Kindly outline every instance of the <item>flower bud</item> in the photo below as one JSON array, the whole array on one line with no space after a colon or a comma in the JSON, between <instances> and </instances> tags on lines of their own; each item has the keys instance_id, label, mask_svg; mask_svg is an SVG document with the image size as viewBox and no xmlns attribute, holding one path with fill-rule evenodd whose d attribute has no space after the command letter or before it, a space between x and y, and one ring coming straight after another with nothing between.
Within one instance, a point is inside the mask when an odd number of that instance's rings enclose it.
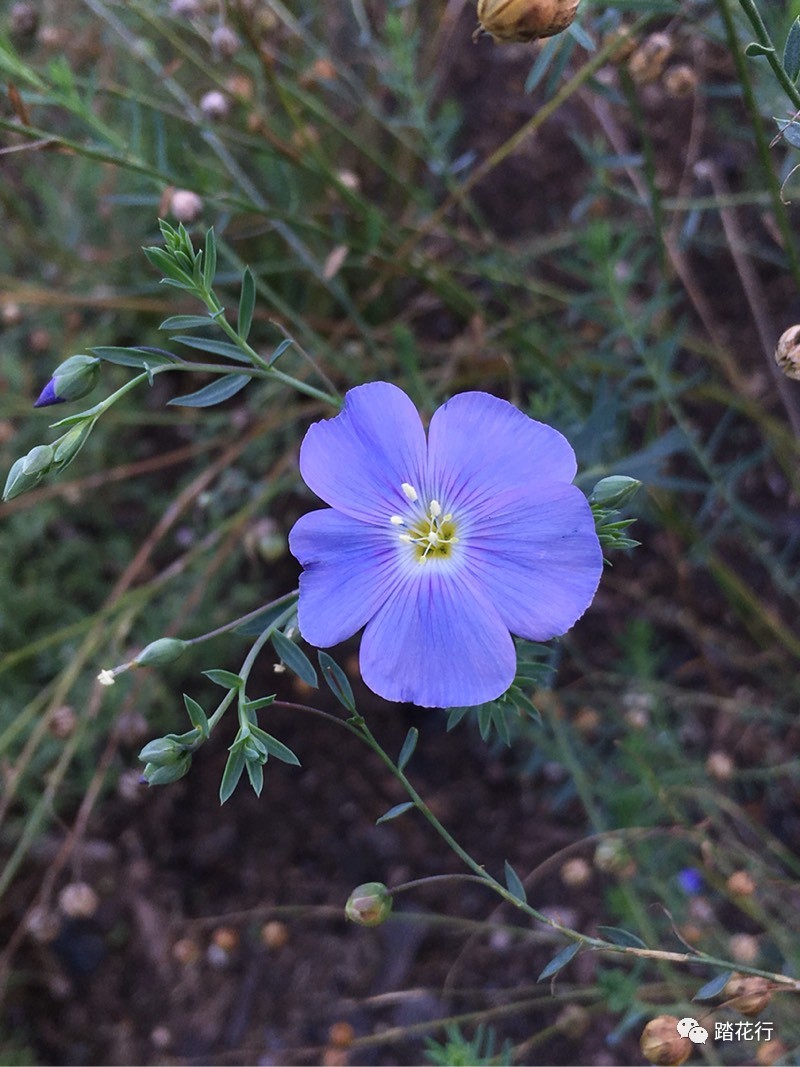
<instances>
[{"instance_id":1,"label":"flower bud","mask_svg":"<svg viewBox=\"0 0 800 1067\"><path fill-rule=\"evenodd\" d=\"M599 481L595 486L590 497L590 503L608 509L616 509L636 494L642 483L636 479L626 476L610 476Z\"/></svg>"},{"instance_id":2,"label":"flower bud","mask_svg":"<svg viewBox=\"0 0 800 1067\"><path fill-rule=\"evenodd\" d=\"M56 368L51 378L36 401L33 407L42 407L77 399L89 393L96 386L100 373L100 358L79 354L70 357Z\"/></svg>"},{"instance_id":3,"label":"flower bud","mask_svg":"<svg viewBox=\"0 0 800 1067\"><path fill-rule=\"evenodd\" d=\"M55 463L61 471L68 466L80 451L88 438L94 426L96 418L89 417L71 426L64 435L53 443Z\"/></svg>"},{"instance_id":4,"label":"flower bud","mask_svg":"<svg viewBox=\"0 0 800 1067\"><path fill-rule=\"evenodd\" d=\"M575 17L579 0L478 0L477 11L479 26L473 35L473 42L485 33L491 35L496 42L526 42L555 35L567 29Z\"/></svg>"},{"instance_id":5,"label":"flower bud","mask_svg":"<svg viewBox=\"0 0 800 1067\"><path fill-rule=\"evenodd\" d=\"M211 41L214 52L222 58L230 58L239 50L240 42L238 35L228 26L223 24L219 26L213 31Z\"/></svg>"},{"instance_id":6,"label":"flower bud","mask_svg":"<svg viewBox=\"0 0 800 1067\"><path fill-rule=\"evenodd\" d=\"M212 90L203 95L200 101L200 108L205 117L213 121L224 119L228 114L230 107L228 97L223 93L217 90Z\"/></svg>"},{"instance_id":7,"label":"flower bud","mask_svg":"<svg viewBox=\"0 0 800 1067\"><path fill-rule=\"evenodd\" d=\"M49 453L52 462L52 449L48 446L36 446L27 455L16 460L12 466L7 477L2 497L3 501L9 501L35 487L50 468L46 461ZM32 469L26 470L26 465Z\"/></svg>"},{"instance_id":8,"label":"flower bud","mask_svg":"<svg viewBox=\"0 0 800 1067\"><path fill-rule=\"evenodd\" d=\"M182 189L175 189L171 194L169 200L169 209L174 218L180 222L187 223L194 222L201 214L203 210L203 200L198 194L190 190Z\"/></svg>"},{"instance_id":9,"label":"flower bud","mask_svg":"<svg viewBox=\"0 0 800 1067\"><path fill-rule=\"evenodd\" d=\"M650 1020L645 1027L640 1038L640 1047L643 1054L651 1063L665 1067L677 1067L687 1060L693 1049L692 1041L687 1037L682 1037L678 1029L679 1019L675 1016L663 1015Z\"/></svg>"},{"instance_id":10,"label":"flower bud","mask_svg":"<svg viewBox=\"0 0 800 1067\"><path fill-rule=\"evenodd\" d=\"M751 976L733 975L724 988L724 994L728 999L728 1005L736 1011L745 1016L756 1016L768 1005L772 997L773 987L768 979L758 976Z\"/></svg>"},{"instance_id":11,"label":"flower bud","mask_svg":"<svg viewBox=\"0 0 800 1067\"><path fill-rule=\"evenodd\" d=\"M38 445L31 449L27 455L22 459L22 473L27 476L44 475L52 466L55 458L53 448L48 445Z\"/></svg>"},{"instance_id":12,"label":"flower bud","mask_svg":"<svg viewBox=\"0 0 800 1067\"><path fill-rule=\"evenodd\" d=\"M800 326L796 325L788 328L781 336L778 342L775 353L775 362L784 374L788 377L800 380Z\"/></svg>"},{"instance_id":13,"label":"flower bud","mask_svg":"<svg viewBox=\"0 0 800 1067\"><path fill-rule=\"evenodd\" d=\"M390 915L392 908L392 898L386 886L379 882L369 882L356 887L349 896L345 908L346 917L357 924L372 927L382 924Z\"/></svg>"},{"instance_id":14,"label":"flower bud","mask_svg":"<svg viewBox=\"0 0 800 1067\"><path fill-rule=\"evenodd\" d=\"M169 735L151 741L141 749L138 757L141 761L158 766L166 766L173 765L183 758L185 751L185 747Z\"/></svg>"},{"instance_id":15,"label":"flower bud","mask_svg":"<svg viewBox=\"0 0 800 1067\"><path fill-rule=\"evenodd\" d=\"M148 644L132 661L132 666L162 666L173 662L185 651L189 643L180 639L168 638L162 638Z\"/></svg>"},{"instance_id":16,"label":"flower bud","mask_svg":"<svg viewBox=\"0 0 800 1067\"><path fill-rule=\"evenodd\" d=\"M171 765L165 765L159 766L149 761L143 770L142 775L148 785L166 785L178 780L184 776L190 769L192 760L191 754L187 752L179 761Z\"/></svg>"}]
</instances>

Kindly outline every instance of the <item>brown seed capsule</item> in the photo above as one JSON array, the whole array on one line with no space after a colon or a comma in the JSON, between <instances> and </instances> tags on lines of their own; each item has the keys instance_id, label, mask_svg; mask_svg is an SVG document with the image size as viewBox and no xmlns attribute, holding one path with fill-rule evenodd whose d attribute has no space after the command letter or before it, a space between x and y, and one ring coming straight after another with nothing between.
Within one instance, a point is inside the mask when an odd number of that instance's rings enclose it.
<instances>
[{"instance_id":1,"label":"brown seed capsule","mask_svg":"<svg viewBox=\"0 0 800 1067\"><path fill-rule=\"evenodd\" d=\"M568 28L575 18L579 0L478 0L477 7L478 26L473 35L473 42L486 33L497 42L527 42L556 35Z\"/></svg>"},{"instance_id":2,"label":"brown seed capsule","mask_svg":"<svg viewBox=\"0 0 800 1067\"><path fill-rule=\"evenodd\" d=\"M751 875L746 870L739 870L732 873L727 880L726 885L727 890L731 895L743 897L750 896L755 892L756 885Z\"/></svg>"},{"instance_id":3,"label":"brown seed capsule","mask_svg":"<svg viewBox=\"0 0 800 1067\"><path fill-rule=\"evenodd\" d=\"M779 368L787 377L800 380L800 326L796 325L787 329L781 336L778 342L775 353L775 361Z\"/></svg>"},{"instance_id":4,"label":"brown seed capsule","mask_svg":"<svg viewBox=\"0 0 800 1067\"><path fill-rule=\"evenodd\" d=\"M744 933L732 934L728 941L728 950L732 959L739 962L750 965L754 963L758 959L759 953L759 944L757 938L752 935Z\"/></svg>"},{"instance_id":5,"label":"brown seed capsule","mask_svg":"<svg viewBox=\"0 0 800 1067\"><path fill-rule=\"evenodd\" d=\"M772 994L773 988L768 979L758 976L751 976L733 975L724 988L724 995L728 998L728 1005L736 1011L745 1016L756 1016L769 1004Z\"/></svg>"},{"instance_id":6,"label":"brown seed capsule","mask_svg":"<svg viewBox=\"0 0 800 1067\"><path fill-rule=\"evenodd\" d=\"M640 1047L643 1054L651 1063L665 1067L677 1067L687 1060L693 1049L692 1041L687 1037L682 1037L678 1029L680 1020L676 1016L664 1015L650 1020L645 1027L640 1038Z\"/></svg>"},{"instance_id":7,"label":"brown seed capsule","mask_svg":"<svg viewBox=\"0 0 800 1067\"><path fill-rule=\"evenodd\" d=\"M651 84L660 78L665 65L673 49L673 42L667 33L657 32L648 36L634 52L629 60L628 69L633 80L640 85Z\"/></svg>"},{"instance_id":8,"label":"brown seed capsule","mask_svg":"<svg viewBox=\"0 0 800 1067\"><path fill-rule=\"evenodd\" d=\"M672 97L684 97L689 96L695 92L698 82L697 75L694 69L688 64L678 64L668 68L663 76L664 87Z\"/></svg>"}]
</instances>

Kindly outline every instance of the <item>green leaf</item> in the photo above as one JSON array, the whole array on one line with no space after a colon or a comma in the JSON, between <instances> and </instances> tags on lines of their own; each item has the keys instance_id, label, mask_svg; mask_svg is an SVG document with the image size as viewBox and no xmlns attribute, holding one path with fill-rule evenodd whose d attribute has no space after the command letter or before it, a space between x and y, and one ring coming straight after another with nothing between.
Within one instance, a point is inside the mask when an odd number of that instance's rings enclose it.
<instances>
[{"instance_id":1,"label":"green leaf","mask_svg":"<svg viewBox=\"0 0 800 1067\"><path fill-rule=\"evenodd\" d=\"M191 285L191 276L179 266L168 252L158 247L149 247L143 249L146 258L168 279L178 281L183 285Z\"/></svg>"},{"instance_id":2,"label":"green leaf","mask_svg":"<svg viewBox=\"0 0 800 1067\"><path fill-rule=\"evenodd\" d=\"M240 300L238 310L238 335L246 340L251 328L255 303L255 282L250 268L246 267L242 277Z\"/></svg>"},{"instance_id":3,"label":"green leaf","mask_svg":"<svg viewBox=\"0 0 800 1067\"><path fill-rule=\"evenodd\" d=\"M800 18L795 18L790 28L786 41L782 61L784 69L792 82L796 82L797 78L800 73Z\"/></svg>"},{"instance_id":4,"label":"green leaf","mask_svg":"<svg viewBox=\"0 0 800 1067\"><path fill-rule=\"evenodd\" d=\"M240 676L231 672L220 669L214 669L201 672L215 684L227 689L233 689L238 690L243 687L244 681Z\"/></svg>"},{"instance_id":5,"label":"green leaf","mask_svg":"<svg viewBox=\"0 0 800 1067\"><path fill-rule=\"evenodd\" d=\"M611 926L600 926L597 928L599 934L611 943L622 947L647 948L647 946L643 940L636 935L624 929Z\"/></svg>"},{"instance_id":6,"label":"green leaf","mask_svg":"<svg viewBox=\"0 0 800 1067\"><path fill-rule=\"evenodd\" d=\"M506 859L504 866L505 879L507 887L512 896L523 904L527 902L527 895L522 881Z\"/></svg>"},{"instance_id":7,"label":"green leaf","mask_svg":"<svg viewBox=\"0 0 800 1067\"><path fill-rule=\"evenodd\" d=\"M274 703L276 695L272 695L250 701L246 701L244 705L244 710L248 713L257 711Z\"/></svg>"},{"instance_id":8,"label":"green leaf","mask_svg":"<svg viewBox=\"0 0 800 1067\"><path fill-rule=\"evenodd\" d=\"M701 987L691 1000L696 1001L700 1001L712 999L722 992L725 987L732 976L734 972L730 971L725 971Z\"/></svg>"},{"instance_id":9,"label":"green leaf","mask_svg":"<svg viewBox=\"0 0 800 1067\"><path fill-rule=\"evenodd\" d=\"M353 692L346 675L335 661L326 652L318 651L318 658L323 677L330 689L347 710L355 715L356 707Z\"/></svg>"},{"instance_id":10,"label":"green leaf","mask_svg":"<svg viewBox=\"0 0 800 1067\"><path fill-rule=\"evenodd\" d=\"M286 612L287 608L291 606L297 597L293 599L286 598L279 604L270 604L248 621L236 627L232 632L242 636L259 636L282 615Z\"/></svg>"},{"instance_id":11,"label":"green leaf","mask_svg":"<svg viewBox=\"0 0 800 1067\"><path fill-rule=\"evenodd\" d=\"M231 747L229 756L224 770L220 786L220 803L224 804L234 791L242 775L245 766L244 743L238 741Z\"/></svg>"},{"instance_id":12,"label":"green leaf","mask_svg":"<svg viewBox=\"0 0 800 1067\"><path fill-rule=\"evenodd\" d=\"M780 129L785 140L793 147L800 148L800 123L797 123L792 120L776 119L776 122Z\"/></svg>"},{"instance_id":13,"label":"green leaf","mask_svg":"<svg viewBox=\"0 0 800 1067\"><path fill-rule=\"evenodd\" d=\"M460 706L448 709L448 717L446 727L448 733L459 724L469 712L474 709L470 706Z\"/></svg>"},{"instance_id":14,"label":"green leaf","mask_svg":"<svg viewBox=\"0 0 800 1067\"><path fill-rule=\"evenodd\" d=\"M251 729L252 736L260 740L270 754L276 758L288 764L296 766L300 766L300 761L291 749L257 726L253 726Z\"/></svg>"},{"instance_id":15,"label":"green leaf","mask_svg":"<svg viewBox=\"0 0 800 1067\"><path fill-rule=\"evenodd\" d=\"M118 365L141 369L148 366L155 367L166 365L170 365L181 362L178 358L167 353L144 348L109 346L90 347L89 351L105 361Z\"/></svg>"},{"instance_id":16,"label":"green leaf","mask_svg":"<svg viewBox=\"0 0 800 1067\"><path fill-rule=\"evenodd\" d=\"M169 406L184 406L196 408L205 408L217 405L231 398L243 389L251 380L249 375L231 374L222 376L195 392L171 399L168 403Z\"/></svg>"},{"instance_id":17,"label":"green leaf","mask_svg":"<svg viewBox=\"0 0 800 1067\"><path fill-rule=\"evenodd\" d=\"M536 981L542 981L555 975L579 953L581 949L581 942L571 942L554 957L550 961L539 975Z\"/></svg>"},{"instance_id":18,"label":"green leaf","mask_svg":"<svg viewBox=\"0 0 800 1067\"><path fill-rule=\"evenodd\" d=\"M277 654L286 667L305 683L314 688L318 688L318 679L315 669L303 651L292 641L279 631L275 631L270 639Z\"/></svg>"},{"instance_id":19,"label":"green leaf","mask_svg":"<svg viewBox=\"0 0 800 1067\"><path fill-rule=\"evenodd\" d=\"M389 821L398 817L410 809L414 807L413 802L404 802L394 806L376 820L376 825Z\"/></svg>"},{"instance_id":20,"label":"green leaf","mask_svg":"<svg viewBox=\"0 0 800 1067\"><path fill-rule=\"evenodd\" d=\"M407 734L398 757L397 766L402 772L409 761L416 747L420 733L416 727L411 727Z\"/></svg>"},{"instance_id":21,"label":"green leaf","mask_svg":"<svg viewBox=\"0 0 800 1067\"><path fill-rule=\"evenodd\" d=\"M209 290L213 288L213 284L216 272L217 254L215 235L212 227L206 232L203 257L203 278L205 285Z\"/></svg>"},{"instance_id":22,"label":"green leaf","mask_svg":"<svg viewBox=\"0 0 800 1067\"><path fill-rule=\"evenodd\" d=\"M183 694L184 703L192 725L200 732L201 736L206 740L209 736L209 726L208 719L202 707L192 698L185 694Z\"/></svg>"},{"instance_id":23,"label":"green leaf","mask_svg":"<svg viewBox=\"0 0 800 1067\"><path fill-rule=\"evenodd\" d=\"M246 767L251 786L256 795L260 797L263 787L263 765L255 760L247 760Z\"/></svg>"},{"instance_id":24,"label":"green leaf","mask_svg":"<svg viewBox=\"0 0 800 1067\"><path fill-rule=\"evenodd\" d=\"M745 55L749 57L756 57L769 55L774 53L775 49L771 46L766 46L756 42L751 42L744 49Z\"/></svg>"},{"instance_id":25,"label":"green leaf","mask_svg":"<svg viewBox=\"0 0 800 1067\"><path fill-rule=\"evenodd\" d=\"M170 331L178 329L191 329L205 327L213 324L213 318L209 315L204 316L192 315L176 315L167 318L159 325L158 329L163 330Z\"/></svg>"},{"instance_id":26,"label":"green leaf","mask_svg":"<svg viewBox=\"0 0 800 1067\"><path fill-rule=\"evenodd\" d=\"M492 725L492 706L490 702L479 706L478 711L478 722L480 735L483 741L487 741L491 733Z\"/></svg>"},{"instance_id":27,"label":"green leaf","mask_svg":"<svg viewBox=\"0 0 800 1067\"><path fill-rule=\"evenodd\" d=\"M226 341L182 335L175 335L170 339L193 349L225 357L239 362L250 363L250 358L235 345Z\"/></svg>"},{"instance_id":28,"label":"green leaf","mask_svg":"<svg viewBox=\"0 0 800 1067\"><path fill-rule=\"evenodd\" d=\"M273 366L284 352L284 351L295 343L292 339L286 339L281 342L266 362L269 367Z\"/></svg>"}]
</instances>

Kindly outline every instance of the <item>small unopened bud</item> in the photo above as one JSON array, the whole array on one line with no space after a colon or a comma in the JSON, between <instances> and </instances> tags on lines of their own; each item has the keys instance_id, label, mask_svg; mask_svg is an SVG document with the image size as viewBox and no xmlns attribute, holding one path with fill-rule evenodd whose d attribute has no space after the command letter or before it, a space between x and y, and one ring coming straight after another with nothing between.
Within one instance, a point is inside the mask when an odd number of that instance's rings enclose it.
<instances>
[{"instance_id":1,"label":"small unopened bud","mask_svg":"<svg viewBox=\"0 0 800 1067\"><path fill-rule=\"evenodd\" d=\"M594 866L605 873L619 873L624 870L630 861L630 856L622 842L614 838L608 838L598 843L594 856Z\"/></svg>"},{"instance_id":2,"label":"small unopened bud","mask_svg":"<svg viewBox=\"0 0 800 1067\"><path fill-rule=\"evenodd\" d=\"M233 952L238 948L240 941L240 937L239 933L234 927L228 926L220 926L215 929L212 934L212 943L225 952L229 954Z\"/></svg>"},{"instance_id":3,"label":"small unopened bud","mask_svg":"<svg viewBox=\"0 0 800 1067\"><path fill-rule=\"evenodd\" d=\"M239 50L240 42L238 35L227 25L220 25L213 31L211 42L214 53L223 58L230 58Z\"/></svg>"},{"instance_id":4,"label":"small unopened bud","mask_svg":"<svg viewBox=\"0 0 800 1067\"><path fill-rule=\"evenodd\" d=\"M162 666L173 662L179 658L189 645L187 641L171 638L162 638L148 644L132 661L132 666Z\"/></svg>"},{"instance_id":5,"label":"small unopened bud","mask_svg":"<svg viewBox=\"0 0 800 1067\"><path fill-rule=\"evenodd\" d=\"M590 865L585 859L578 857L566 861L562 866L560 872L560 876L563 883L571 888L582 888L589 882L592 876L592 870Z\"/></svg>"},{"instance_id":6,"label":"small unopened bud","mask_svg":"<svg viewBox=\"0 0 800 1067\"><path fill-rule=\"evenodd\" d=\"M688 64L678 64L668 68L664 75L663 83L666 90L671 96L680 98L689 96L695 92L698 82L697 75L693 67Z\"/></svg>"},{"instance_id":7,"label":"small unopened bud","mask_svg":"<svg viewBox=\"0 0 800 1067\"><path fill-rule=\"evenodd\" d=\"M779 368L787 377L800 380L800 326L796 325L788 328L781 336L778 342L775 353L775 361Z\"/></svg>"},{"instance_id":8,"label":"small unopened bud","mask_svg":"<svg viewBox=\"0 0 800 1067\"><path fill-rule=\"evenodd\" d=\"M392 898L386 886L379 882L371 882L360 885L353 890L348 899L345 908L345 913L348 919L360 925L371 927L382 924L390 915L392 908Z\"/></svg>"},{"instance_id":9,"label":"small unopened bud","mask_svg":"<svg viewBox=\"0 0 800 1067\"><path fill-rule=\"evenodd\" d=\"M595 486L590 497L590 503L605 508L611 508L615 509L620 507L637 493L642 483L636 479L626 476L610 476L599 481Z\"/></svg>"},{"instance_id":10,"label":"small unopened bud","mask_svg":"<svg viewBox=\"0 0 800 1067\"><path fill-rule=\"evenodd\" d=\"M671 37L663 32L657 32L648 36L634 52L629 60L628 69L633 80L640 85L649 84L658 80L673 49L673 42Z\"/></svg>"},{"instance_id":11,"label":"small unopened bud","mask_svg":"<svg viewBox=\"0 0 800 1067\"><path fill-rule=\"evenodd\" d=\"M728 1006L745 1016L756 1016L768 1005L772 997L773 987L767 978L756 976L733 975L725 986L723 992L728 1001Z\"/></svg>"},{"instance_id":12,"label":"small unopened bud","mask_svg":"<svg viewBox=\"0 0 800 1067\"><path fill-rule=\"evenodd\" d=\"M289 930L286 924L275 919L264 924L260 932L260 937L263 944L270 950L276 951L284 947L289 942Z\"/></svg>"},{"instance_id":13,"label":"small unopened bud","mask_svg":"<svg viewBox=\"0 0 800 1067\"><path fill-rule=\"evenodd\" d=\"M230 106L228 98L225 94L217 90L212 90L203 95L200 101L200 108L206 118L215 121L225 118L228 114Z\"/></svg>"},{"instance_id":14,"label":"small unopened bud","mask_svg":"<svg viewBox=\"0 0 800 1067\"><path fill-rule=\"evenodd\" d=\"M84 445L91 433L97 417L88 417L75 424L60 438L55 441L53 445L55 463L61 471L72 462Z\"/></svg>"},{"instance_id":15,"label":"small unopened bud","mask_svg":"<svg viewBox=\"0 0 800 1067\"><path fill-rule=\"evenodd\" d=\"M55 457L53 448L48 445L38 445L31 449L27 455L23 458L22 473L28 477L37 475L41 475L47 472L53 464Z\"/></svg>"},{"instance_id":16,"label":"small unopened bud","mask_svg":"<svg viewBox=\"0 0 800 1067\"><path fill-rule=\"evenodd\" d=\"M755 891L756 886L753 878L746 870L738 870L731 874L726 883L726 887L730 895L744 897L751 896Z\"/></svg>"},{"instance_id":17,"label":"small unopened bud","mask_svg":"<svg viewBox=\"0 0 800 1067\"><path fill-rule=\"evenodd\" d=\"M678 1029L680 1021L676 1016L663 1015L650 1020L645 1027L640 1038L640 1047L643 1054L651 1063L665 1067L677 1067L687 1060L693 1049L693 1045L690 1039L681 1035Z\"/></svg>"},{"instance_id":18,"label":"small unopened bud","mask_svg":"<svg viewBox=\"0 0 800 1067\"><path fill-rule=\"evenodd\" d=\"M191 754L187 752L182 758L172 765L157 765L151 762L147 763L143 770L142 776L149 786L172 784L187 774L191 766L192 759Z\"/></svg>"},{"instance_id":19,"label":"small unopened bud","mask_svg":"<svg viewBox=\"0 0 800 1067\"><path fill-rule=\"evenodd\" d=\"M190 190L176 189L170 195L168 208L172 216L180 222L187 223L194 222L201 214L203 210L203 200L198 194Z\"/></svg>"},{"instance_id":20,"label":"small unopened bud","mask_svg":"<svg viewBox=\"0 0 800 1067\"><path fill-rule=\"evenodd\" d=\"M36 401L33 407L42 407L69 401L85 396L96 386L100 373L100 358L79 354L70 357L56 368L51 378Z\"/></svg>"},{"instance_id":21,"label":"small unopened bud","mask_svg":"<svg viewBox=\"0 0 800 1067\"><path fill-rule=\"evenodd\" d=\"M138 758L143 762L160 766L172 766L181 760L186 752L185 746L170 736L165 736L151 741L141 749Z\"/></svg>"},{"instance_id":22,"label":"small unopened bud","mask_svg":"<svg viewBox=\"0 0 800 1067\"><path fill-rule=\"evenodd\" d=\"M93 888L85 882L76 882L65 886L61 891L58 898L59 908L62 914L70 918L89 918L96 912L99 902L97 895Z\"/></svg>"},{"instance_id":23,"label":"small unopened bud","mask_svg":"<svg viewBox=\"0 0 800 1067\"><path fill-rule=\"evenodd\" d=\"M758 939L752 935L744 933L733 934L729 939L728 945L729 952L732 958L737 961L744 964L752 964L758 959L760 952Z\"/></svg>"},{"instance_id":24,"label":"small unopened bud","mask_svg":"<svg viewBox=\"0 0 800 1067\"><path fill-rule=\"evenodd\" d=\"M706 761L705 768L708 774L719 781L727 781L732 777L735 770L735 763L727 753L717 750L711 752Z\"/></svg>"}]
</instances>

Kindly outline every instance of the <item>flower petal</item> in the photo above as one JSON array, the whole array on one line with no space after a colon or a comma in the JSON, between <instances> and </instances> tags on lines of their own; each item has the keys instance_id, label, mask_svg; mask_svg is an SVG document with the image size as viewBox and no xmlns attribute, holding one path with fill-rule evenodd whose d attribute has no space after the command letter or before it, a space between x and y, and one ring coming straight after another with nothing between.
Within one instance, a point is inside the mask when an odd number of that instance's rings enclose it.
<instances>
[{"instance_id":1,"label":"flower petal","mask_svg":"<svg viewBox=\"0 0 800 1067\"><path fill-rule=\"evenodd\" d=\"M401 489L403 482L419 488L424 467L426 451L425 435L419 415L412 402L403 391L388 383L375 381L347 391L343 411L334 418L316 423L309 428L300 450L300 470L306 484L327 503L352 517L376 524L385 524L390 516L407 507L408 502Z\"/></svg>"},{"instance_id":2,"label":"flower petal","mask_svg":"<svg viewBox=\"0 0 800 1067\"><path fill-rule=\"evenodd\" d=\"M595 594L603 568L603 558L590 507L583 494L573 485L556 485L503 495L490 520L483 518L470 529L465 547L466 563L475 581L480 581L484 593L495 605L504 623L514 634L532 640L543 641L566 632L588 608Z\"/></svg>"},{"instance_id":3,"label":"flower petal","mask_svg":"<svg viewBox=\"0 0 800 1067\"><path fill-rule=\"evenodd\" d=\"M330 647L351 636L368 622L390 595L399 580L396 542L388 531L377 529L332 509L309 512L298 520L289 535L289 548L304 568L299 587L298 624L303 638L316 647Z\"/></svg>"},{"instance_id":4,"label":"flower petal","mask_svg":"<svg viewBox=\"0 0 800 1067\"><path fill-rule=\"evenodd\" d=\"M493 605L464 574L443 574L440 568L426 564L415 574L397 586L393 594L366 627L361 646L360 663L363 680L370 689L387 699L430 707L471 706L497 698L512 684L516 668L516 656L512 638Z\"/></svg>"},{"instance_id":5,"label":"flower petal","mask_svg":"<svg viewBox=\"0 0 800 1067\"><path fill-rule=\"evenodd\" d=\"M491 499L507 488L515 488L521 484L547 484L555 482L572 482L577 468L574 452L566 438L555 429L530 418L506 401L482 392L458 394L433 413L429 429L429 492L441 494L438 498L446 510L477 505Z\"/></svg>"}]
</instances>

